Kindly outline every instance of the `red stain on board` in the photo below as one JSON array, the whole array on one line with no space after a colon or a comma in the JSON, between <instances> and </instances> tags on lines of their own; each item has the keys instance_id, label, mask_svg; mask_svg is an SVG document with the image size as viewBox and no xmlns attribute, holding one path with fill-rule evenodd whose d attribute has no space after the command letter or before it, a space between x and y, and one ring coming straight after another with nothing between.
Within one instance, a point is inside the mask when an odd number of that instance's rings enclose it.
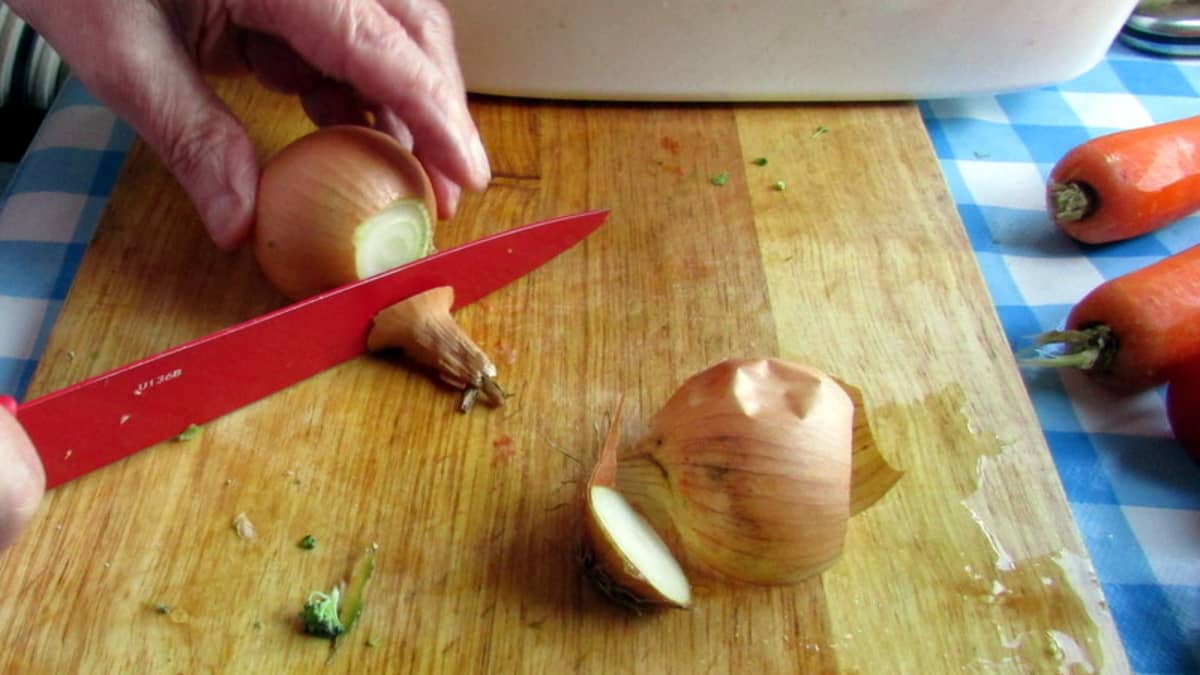
<instances>
[{"instance_id":1,"label":"red stain on board","mask_svg":"<svg viewBox=\"0 0 1200 675\"><path fill-rule=\"evenodd\" d=\"M493 446L494 450L491 465L494 467L507 463L515 454L515 448L513 440L510 436L505 435L493 441Z\"/></svg>"}]
</instances>

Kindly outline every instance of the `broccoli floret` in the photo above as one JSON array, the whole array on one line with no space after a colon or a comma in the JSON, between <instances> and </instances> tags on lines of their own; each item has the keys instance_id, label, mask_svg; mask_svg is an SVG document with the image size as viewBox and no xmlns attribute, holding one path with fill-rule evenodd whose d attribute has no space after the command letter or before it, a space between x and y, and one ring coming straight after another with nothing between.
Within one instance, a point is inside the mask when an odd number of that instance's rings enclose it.
<instances>
[{"instance_id":1,"label":"broccoli floret","mask_svg":"<svg viewBox=\"0 0 1200 675\"><path fill-rule=\"evenodd\" d=\"M316 591L310 594L300 615L304 631L308 634L319 637L334 638L346 631L338 615L340 600L340 590L335 586L329 594Z\"/></svg>"}]
</instances>

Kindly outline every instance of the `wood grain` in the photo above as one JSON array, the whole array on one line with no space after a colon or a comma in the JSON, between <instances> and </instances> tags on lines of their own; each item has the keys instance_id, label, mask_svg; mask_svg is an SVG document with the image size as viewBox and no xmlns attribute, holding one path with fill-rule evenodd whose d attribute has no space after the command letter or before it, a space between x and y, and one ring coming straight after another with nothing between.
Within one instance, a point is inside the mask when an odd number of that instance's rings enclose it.
<instances>
[{"instance_id":1,"label":"wood grain","mask_svg":"<svg viewBox=\"0 0 1200 675\"><path fill-rule=\"evenodd\" d=\"M494 357L513 396L505 408L457 414L455 395L394 359L363 356L209 424L194 441L165 443L53 491L30 531L0 557L0 668L6 672L560 672L932 672L1129 671L1022 386L914 106L677 106L568 104L482 98L472 102L497 174L487 192L467 197L457 217L439 226L442 247L544 217L600 206L614 210L605 228L546 267L459 313L459 321ZM606 603L578 575L578 483L590 468L615 400L626 394L624 433L630 439L683 378L722 358L774 354L810 362L860 387L882 452L906 474L883 501L853 519L844 558L822 577L788 588L704 587L695 609L634 615ZM284 301L260 277L248 252L221 254L207 242L189 203L154 157L139 145L132 153L57 325L30 393L42 393L277 307ZM332 587L371 543L379 543L379 564L362 621L331 659L327 643L299 635L295 617L308 591ZM264 157L310 128L295 104L238 80L225 80L221 93L246 120ZM256 539L240 540L231 524L242 512L256 525ZM311 552L295 545L307 533L319 541ZM709 179L728 171L723 187Z\"/></svg>"}]
</instances>

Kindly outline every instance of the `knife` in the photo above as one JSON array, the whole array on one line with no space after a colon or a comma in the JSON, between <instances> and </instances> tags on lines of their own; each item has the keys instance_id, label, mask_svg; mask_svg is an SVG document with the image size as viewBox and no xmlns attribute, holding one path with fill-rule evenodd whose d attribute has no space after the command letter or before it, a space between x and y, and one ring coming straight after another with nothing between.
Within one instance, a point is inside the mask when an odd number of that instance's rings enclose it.
<instances>
[{"instance_id":1,"label":"knife","mask_svg":"<svg viewBox=\"0 0 1200 675\"><path fill-rule=\"evenodd\" d=\"M358 282L351 283L21 404L8 397L0 397L29 434L45 468L48 490L152 445L179 435L193 424L203 424L363 353L373 317L382 309L430 288L447 285L455 289L455 309L473 302L536 269L585 238L607 220L608 210L595 210L546 220L492 235L429 256Z\"/></svg>"}]
</instances>

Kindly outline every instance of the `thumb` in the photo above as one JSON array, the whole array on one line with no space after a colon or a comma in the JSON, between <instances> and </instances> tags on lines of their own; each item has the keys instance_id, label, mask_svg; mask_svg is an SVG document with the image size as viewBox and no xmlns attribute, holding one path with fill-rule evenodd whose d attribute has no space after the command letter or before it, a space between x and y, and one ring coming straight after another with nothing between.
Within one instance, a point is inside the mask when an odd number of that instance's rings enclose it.
<instances>
[{"instance_id":1,"label":"thumb","mask_svg":"<svg viewBox=\"0 0 1200 675\"><path fill-rule=\"evenodd\" d=\"M45 475L39 458L30 440L23 429L6 406L0 406L0 550L11 543L32 518L44 493Z\"/></svg>"}]
</instances>

